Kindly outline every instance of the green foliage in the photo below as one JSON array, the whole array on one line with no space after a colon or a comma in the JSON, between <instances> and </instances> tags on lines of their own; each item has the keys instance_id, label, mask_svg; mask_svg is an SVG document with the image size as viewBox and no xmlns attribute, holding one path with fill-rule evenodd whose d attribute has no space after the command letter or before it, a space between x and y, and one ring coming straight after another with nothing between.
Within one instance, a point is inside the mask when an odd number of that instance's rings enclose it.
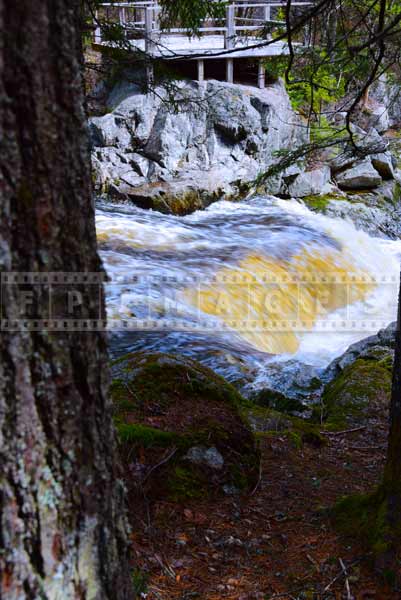
<instances>
[{"instance_id":1,"label":"green foliage","mask_svg":"<svg viewBox=\"0 0 401 600\"><path fill-rule=\"evenodd\" d=\"M148 575L139 569L135 569L132 574L132 578L134 597L140 598L142 595L146 594L148 587Z\"/></svg>"},{"instance_id":2,"label":"green foliage","mask_svg":"<svg viewBox=\"0 0 401 600\"><path fill-rule=\"evenodd\" d=\"M160 0L159 4L162 6L161 23L163 28L173 24L179 24L183 27L187 28L189 32L198 33L201 22L206 18L219 19L224 19L226 3L222 2L216 2L212 0Z\"/></svg>"}]
</instances>

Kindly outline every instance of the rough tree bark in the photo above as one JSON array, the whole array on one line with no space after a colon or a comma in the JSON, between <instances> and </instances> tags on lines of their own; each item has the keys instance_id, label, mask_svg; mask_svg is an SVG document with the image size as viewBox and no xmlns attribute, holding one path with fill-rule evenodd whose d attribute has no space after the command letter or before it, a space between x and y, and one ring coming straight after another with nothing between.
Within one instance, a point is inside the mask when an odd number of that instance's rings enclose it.
<instances>
[{"instance_id":1,"label":"rough tree bark","mask_svg":"<svg viewBox=\"0 0 401 600\"><path fill-rule=\"evenodd\" d=\"M394 567L397 554L400 550L401 540L401 290L400 290L397 325L395 343L395 350L392 391L390 410L390 430L388 444L387 458L382 489L385 498L386 512L387 517L385 525L384 536L386 544L384 554L379 557L378 566L383 569Z\"/></svg>"},{"instance_id":2,"label":"rough tree bark","mask_svg":"<svg viewBox=\"0 0 401 600\"><path fill-rule=\"evenodd\" d=\"M115 600L131 598L122 492L115 456L114 434L106 392L108 380L105 334L93 332L47 333L42 330L5 332L3 322L0 344L0 596L5 599ZM0 0L0 268L3 275L7 272L97 272L102 270L97 253L91 191L89 155L84 123L82 81L79 66L79 30L76 22L80 3L75 0ZM22 317L21 290L33 289L41 310L45 311L48 289L44 286L2 285L2 318L14 320ZM87 300L81 308L83 317L97 319L104 306L99 299L99 289L96 285L84 290ZM56 304L61 306L64 290L60 287Z\"/></svg>"}]
</instances>

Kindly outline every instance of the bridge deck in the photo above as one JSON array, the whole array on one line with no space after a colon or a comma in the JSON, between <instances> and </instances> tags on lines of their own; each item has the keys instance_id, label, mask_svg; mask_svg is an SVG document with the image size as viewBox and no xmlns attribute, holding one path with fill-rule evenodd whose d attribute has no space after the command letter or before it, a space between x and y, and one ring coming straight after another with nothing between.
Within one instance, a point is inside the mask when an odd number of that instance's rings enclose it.
<instances>
[{"instance_id":1,"label":"bridge deck","mask_svg":"<svg viewBox=\"0 0 401 600\"><path fill-rule=\"evenodd\" d=\"M135 50L139 50L147 54L150 59L155 58L169 60L185 58L198 61L198 79L203 82L204 74L204 61L224 57L227 65L227 81L233 82L234 60L240 58L259 59L258 87L264 87L264 66L260 59L289 54L288 44L284 41L272 42L272 36L277 28L285 26L285 22L277 20L287 3L283 0L231 0L226 6L226 18L215 21L207 20L200 25L199 36L188 36L186 29L175 27L161 31L160 22L161 8L156 0L136 0L132 2L117 2L100 4L96 15L94 41L96 49L100 49L105 46L114 46L116 42L109 42L103 39L103 27L111 22L118 23L125 34L125 45ZM300 10L313 4L313 2L295 0L291 2L291 9ZM151 78L151 66L148 74ZM298 46L303 44L298 39Z\"/></svg>"},{"instance_id":2,"label":"bridge deck","mask_svg":"<svg viewBox=\"0 0 401 600\"><path fill-rule=\"evenodd\" d=\"M181 35L161 35L155 41L154 48L150 49L150 54L156 58L162 58L168 60L172 60L183 57L194 60L203 59L207 60L219 58L225 58L229 55L223 55L226 49L224 37L220 35L211 35L198 38L192 38ZM271 43L266 46L266 39L253 37L249 38L237 39L234 49L230 49L229 58L260 58L283 55L289 52L287 43L281 41ZM145 40L130 40L129 43L133 50L147 51ZM102 45L108 45L104 41Z\"/></svg>"}]
</instances>

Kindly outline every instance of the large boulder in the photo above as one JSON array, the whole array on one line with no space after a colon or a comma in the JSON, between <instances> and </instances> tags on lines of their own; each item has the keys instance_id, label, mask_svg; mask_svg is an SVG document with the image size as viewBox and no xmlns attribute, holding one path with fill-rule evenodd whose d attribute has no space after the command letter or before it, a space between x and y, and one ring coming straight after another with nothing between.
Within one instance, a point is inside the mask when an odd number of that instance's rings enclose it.
<instances>
[{"instance_id":1,"label":"large boulder","mask_svg":"<svg viewBox=\"0 0 401 600\"><path fill-rule=\"evenodd\" d=\"M299 198L320 194L324 194L328 193L333 189L330 183L331 177L330 166L324 166L313 170L302 172L294 177L295 176L290 176L283 181L288 181L287 186L287 192L290 197Z\"/></svg>"},{"instance_id":2,"label":"large boulder","mask_svg":"<svg viewBox=\"0 0 401 600\"><path fill-rule=\"evenodd\" d=\"M258 476L259 456L253 435L247 423L242 416L242 405L244 401L238 392L220 376L190 358L161 354L134 353L115 361L112 366L113 380L111 391L123 460L127 469L127 485L131 490L144 489L149 498L161 498L178 501L230 492L240 493L255 485Z\"/></svg>"},{"instance_id":3,"label":"large boulder","mask_svg":"<svg viewBox=\"0 0 401 600\"><path fill-rule=\"evenodd\" d=\"M368 158L353 166L353 167L340 172L336 174L336 181L341 190L355 190L374 189L381 185L382 181L382 178L374 167L371 160Z\"/></svg>"},{"instance_id":4,"label":"large boulder","mask_svg":"<svg viewBox=\"0 0 401 600\"><path fill-rule=\"evenodd\" d=\"M373 167L375 168L383 179L394 179L395 175L395 170L393 162L393 158L391 153L387 151L387 152L376 154L371 155L371 159Z\"/></svg>"},{"instance_id":5,"label":"large boulder","mask_svg":"<svg viewBox=\"0 0 401 600\"><path fill-rule=\"evenodd\" d=\"M322 395L322 405L324 409L324 417L328 426L335 428L351 427L365 424L368 419L376 418L381 413L389 408L392 378L392 359L387 355L382 355L379 349L376 353L372 350L370 354L359 358L344 368L342 372L336 376L334 380L327 384Z\"/></svg>"},{"instance_id":6,"label":"large boulder","mask_svg":"<svg viewBox=\"0 0 401 600\"><path fill-rule=\"evenodd\" d=\"M388 147L388 143L379 133L376 129L372 127L367 131L355 124L351 124L351 131L353 135L353 145L349 139L341 148L341 152L337 147L337 153L331 157L329 164L333 174L350 168L360 160L373 154L385 153Z\"/></svg>"}]
</instances>

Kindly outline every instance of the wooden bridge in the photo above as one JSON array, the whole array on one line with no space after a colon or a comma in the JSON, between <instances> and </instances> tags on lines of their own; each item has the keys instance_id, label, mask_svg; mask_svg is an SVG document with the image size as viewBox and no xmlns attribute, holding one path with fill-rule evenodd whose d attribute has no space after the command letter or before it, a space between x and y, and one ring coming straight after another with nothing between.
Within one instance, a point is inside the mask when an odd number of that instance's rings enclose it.
<instances>
[{"instance_id":1,"label":"wooden bridge","mask_svg":"<svg viewBox=\"0 0 401 600\"><path fill-rule=\"evenodd\" d=\"M137 0L132 2L113 2L100 4L95 18L94 47L98 49L113 44L103 38L103 26L112 23L119 24L124 35L126 45L134 50L144 53L151 58L171 61L187 59L197 62L198 81L202 83L205 78L205 61L220 59L224 58L226 65L226 80L232 83L234 79L234 68L235 60L241 58L257 59L258 63L258 87L265 88L265 76L264 59L275 56L285 55L290 53L286 41L274 41L274 33L285 27L285 22L280 17L286 5L286 1L276 0L237 0L227 3L225 18L220 20L205 20L199 28L199 35L189 35L187 30L179 27L161 28L160 23L161 8L156 0ZM293 10L300 11L314 4L309 1L293 1L291 5ZM150 65L147 76L152 77ZM303 41L298 41L298 45L302 45Z\"/></svg>"}]
</instances>

